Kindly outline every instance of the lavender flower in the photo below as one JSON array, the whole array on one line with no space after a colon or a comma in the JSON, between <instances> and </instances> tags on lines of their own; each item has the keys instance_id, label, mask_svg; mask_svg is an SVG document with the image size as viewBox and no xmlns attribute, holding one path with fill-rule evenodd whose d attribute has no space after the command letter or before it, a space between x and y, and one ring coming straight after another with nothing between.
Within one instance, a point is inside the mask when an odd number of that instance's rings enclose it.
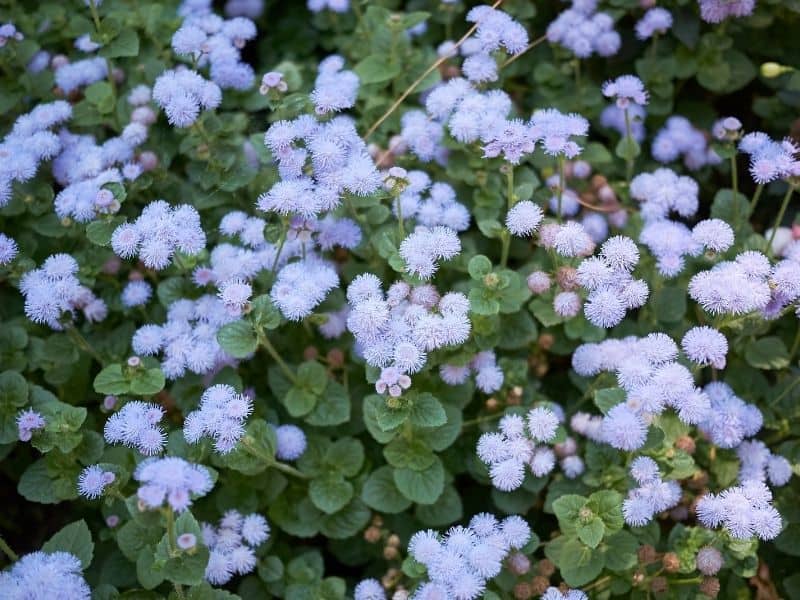
<instances>
[{"instance_id":1,"label":"lavender flower","mask_svg":"<svg viewBox=\"0 0 800 600\"><path fill-rule=\"evenodd\" d=\"M213 486L211 476L205 467L188 462L182 458L174 457L149 458L139 463L133 475L134 479L141 483L137 495L143 506L149 509L159 509L165 501L174 511L181 512L185 510L191 505L193 498L203 496L209 492Z\"/></svg>"},{"instance_id":2,"label":"lavender flower","mask_svg":"<svg viewBox=\"0 0 800 600\"><path fill-rule=\"evenodd\" d=\"M90 499L94 499L102 495L106 487L115 481L115 474L110 471L105 471L98 465L91 465L83 470L79 476L78 481L78 493Z\"/></svg>"},{"instance_id":3,"label":"lavender flower","mask_svg":"<svg viewBox=\"0 0 800 600\"><path fill-rule=\"evenodd\" d=\"M641 106L646 105L648 101L648 95L641 80L637 77L632 75L622 75L613 80L607 81L603 86L602 91L605 96L616 98L616 105L621 109L626 110L632 103Z\"/></svg>"},{"instance_id":4,"label":"lavender flower","mask_svg":"<svg viewBox=\"0 0 800 600\"><path fill-rule=\"evenodd\" d=\"M199 408L187 414L184 426L184 436L187 442L194 444L198 442L201 437L206 436L213 438L215 449L222 454L230 453L244 434L244 426L247 418L252 412L252 400L246 395L237 393L233 386L218 384L205 390L201 397Z\"/></svg>"},{"instance_id":5,"label":"lavender flower","mask_svg":"<svg viewBox=\"0 0 800 600\"><path fill-rule=\"evenodd\" d=\"M416 230L402 241L399 248L399 253L407 265L407 271L423 279L430 279L436 271L438 266L435 261L442 260L449 260L461 252L461 245L457 235L454 231L447 227L440 226L430 229L419 225Z\"/></svg>"},{"instance_id":6,"label":"lavender flower","mask_svg":"<svg viewBox=\"0 0 800 600\"><path fill-rule=\"evenodd\" d=\"M38 412L31 408L19 412L16 419L19 440L25 442L30 441L34 432L44 428L46 424L44 417Z\"/></svg>"},{"instance_id":7,"label":"lavender flower","mask_svg":"<svg viewBox=\"0 0 800 600\"><path fill-rule=\"evenodd\" d=\"M153 455L162 451L166 440L165 431L158 425L164 415L164 409L156 404L139 401L129 401L119 411L111 415L104 427L104 435L106 442L111 444L120 443L128 447L134 448L145 455Z\"/></svg>"},{"instance_id":8,"label":"lavender flower","mask_svg":"<svg viewBox=\"0 0 800 600\"><path fill-rule=\"evenodd\" d=\"M0 572L0 587L7 598L24 598L34 600L44 600L52 595L53 590L57 590L60 597L72 600L90 600L91 590L82 575L81 561L73 554L65 552L35 552L23 556L8 570Z\"/></svg>"},{"instance_id":9,"label":"lavender flower","mask_svg":"<svg viewBox=\"0 0 800 600\"><path fill-rule=\"evenodd\" d=\"M502 562L511 550L522 548L531 536L530 528L522 518L516 515L508 517L500 522L491 514L481 513L474 516L468 527L458 526L453 527L442 537L432 530L420 531L413 535L409 543L409 554L426 567L429 580L417 590L417 597L424 598L433 597L426 594L438 593L442 597L465 598L477 598L485 588L487 580L497 576L503 568Z\"/></svg>"},{"instance_id":10,"label":"lavender flower","mask_svg":"<svg viewBox=\"0 0 800 600\"><path fill-rule=\"evenodd\" d=\"M257 561L255 549L270 538L270 526L262 515L255 513L244 516L235 510L228 510L217 527L207 523L202 523L203 541L210 551L209 561L206 566L205 579L214 585L223 585L230 581L234 575L246 575L255 569Z\"/></svg>"},{"instance_id":11,"label":"lavender flower","mask_svg":"<svg viewBox=\"0 0 800 600\"><path fill-rule=\"evenodd\" d=\"M131 258L138 255L147 267L159 270L168 267L177 251L193 256L204 249L206 242L206 237L201 225L199 215L194 207L186 204L172 207L162 200L157 200L146 206L138 218L132 223L126 223L117 227L112 234L111 244L116 254L122 258Z\"/></svg>"},{"instance_id":12,"label":"lavender flower","mask_svg":"<svg viewBox=\"0 0 800 600\"><path fill-rule=\"evenodd\" d=\"M289 424L284 424L275 428L276 438L276 457L281 460L295 460L301 457L305 451L307 446L307 440L304 432L299 427Z\"/></svg>"}]
</instances>

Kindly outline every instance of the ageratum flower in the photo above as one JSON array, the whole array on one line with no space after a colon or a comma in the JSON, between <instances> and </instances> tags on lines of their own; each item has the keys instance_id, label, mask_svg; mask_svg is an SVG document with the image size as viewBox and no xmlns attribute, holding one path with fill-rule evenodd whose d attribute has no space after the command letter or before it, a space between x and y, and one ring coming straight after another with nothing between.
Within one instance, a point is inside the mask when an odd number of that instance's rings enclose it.
<instances>
[{"instance_id":1,"label":"ageratum flower","mask_svg":"<svg viewBox=\"0 0 800 600\"><path fill-rule=\"evenodd\" d=\"M0 589L6 598L24 598L32 600L45 600L52 597L56 590L59 597L71 600L90 600L91 591L81 572L82 568L79 558L68 552L36 552L22 556L9 570L0 572Z\"/></svg>"}]
</instances>

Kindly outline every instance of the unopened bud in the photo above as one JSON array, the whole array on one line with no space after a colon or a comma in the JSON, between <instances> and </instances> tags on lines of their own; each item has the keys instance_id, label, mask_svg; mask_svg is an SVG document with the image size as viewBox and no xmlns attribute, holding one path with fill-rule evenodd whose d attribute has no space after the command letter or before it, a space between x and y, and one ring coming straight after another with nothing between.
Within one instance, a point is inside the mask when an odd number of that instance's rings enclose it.
<instances>
[{"instance_id":1,"label":"unopened bud","mask_svg":"<svg viewBox=\"0 0 800 600\"><path fill-rule=\"evenodd\" d=\"M524 575L528 573L531 566L529 558L520 552L513 552L508 559L508 567L511 572L516 575Z\"/></svg>"},{"instance_id":2,"label":"unopened bud","mask_svg":"<svg viewBox=\"0 0 800 600\"><path fill-rule=\"evenodd\" d=\"M656 594L660 594L666 592L668 589L668 583L666 578L662 576L657 576L652 579L651 584L651 590Z\"/></svg>"},{"instance_id":3,"label":"unopened bud","mask_svg":"<svg viewBox=\"0 0 800 600\"><path fill-rule=\"evenodd\" d=\"M663 555L662 560L662 564L665 571L669 573L673 573L678 571L680 567L680 562L679 558L677 554L673 552L668 552Z\"/></svg>"},{"instance_id":4,"label":"unopened bud","mask_svg":"<svg viewBox=\"0 0 800 600\"><path fill-rule=\"evenodd\" d=\"M307 346L303 352L303 356L305 360L310 361L315 360L319 355L319 350L314 346Z\"/></svg>"},{"instance_id":5,"label":"unopened bud","mask_svg":"<svg viewBox=\"0 0 800 600\"><path fill-rule=\"evenodd\" d=\"M715 598L718 596L720 589L720 585L719 580L715 577L706 577L703 581L699 586L699 591L705 595L711 598Z\"/></svg>"},{"instance_id":6,"label":"unopened bud","mask_svg":"<svg viewBox=\"0 0 800 600\"><path fill-rule=\"evenodd\" d=\"M549 578L541 575L536 575L532 580L530 584L532 593L537 596L545 594L550 585Z\"/></svg>"},{"instance_id":7,"label":"unopened bud","mask_svg":"<svg viewBox=\"0 0 800 600\"><path fill-rule=\"evenodd\" d=\"M520 600L528 600L534 596L533 591L529 583L525 582L520 582L514 586L513 591L513 595L515 599Z\"/></svg>"},{"instance_id":8,"label":"unopened bud","mask_svg":"<svg viewBox=\"0 0 800 600\"><path fill-rule=\"evenodd\" d=\"M644 544L637 549L637 554L639 562L643 564L649 564L655 561L657 556L657 552L653 546L648 544Z\"/></svg>"},{"instance_id":9,"label":"unopened bud","mask_svg":"<svg viewBox=\"0 0 800 600\"><path fill-rule=\"evenodd\" d=\"M694 440L691 436L685 435L681 435L675 442L675 446L679 449L689 454L693 454L696 449L696 444Z\"/></svg>"},{"instance_id":10,"label":"unopened bud","mask_svg":"<svg viewBox=\"0 0 800 600\"><path fill-rule=\"evenodd\" d=\"M377 527L371 526L364 530L363 536L365 540L369 543L377 543L381 538L381 530Z\"/></svg>"},{"instance_id":11,"label":"unopened bud","mask_svg":"<svg viewBox=\"0 0 800 600\"><path fill-rule=\"evenodd\" d=\"M769 79L778 77L794 70L792 67L787 66L774 62L766 62L761 65L760 71L762 76Z\"/></svg>"},{"instance_id":12,"label":"unopened bud","mask_svg":"<svg viewBox=\"0 0 800 600\"><path fill-rule=\"evenodd\" d=\"M553 562L548 559L543 559L537 563L536 568L537 572L541 575L548 578L554 574L555 570L555 566Z\"/></svg>"}]
</instances>

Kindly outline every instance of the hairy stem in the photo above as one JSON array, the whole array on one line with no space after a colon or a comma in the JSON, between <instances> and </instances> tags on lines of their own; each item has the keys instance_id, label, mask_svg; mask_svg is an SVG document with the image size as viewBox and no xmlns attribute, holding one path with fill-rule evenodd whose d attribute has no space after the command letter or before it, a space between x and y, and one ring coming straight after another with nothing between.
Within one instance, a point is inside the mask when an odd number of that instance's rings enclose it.
<instances>
[{"instance_id":1,"label":"hairy stem","mask_svg":"<svg viewBox=\"0 0 800 600\"><path fill-rule=\"evenodd\" d=\"M365 140L371 136L375 131L429 75L447 60L448 56L443 56L436 61L413 82L398 98L387 110L367 131L364 136ZM453 48L454 51L459 48L472 34L479 27L477 22L457 41ZM491 8L497 8L504 0L495 0Z\"/></svg>"},{"instance_id":2,"label":"hairy stem","mask_svg":"<svg viewBox=\"0 0 800 600\"><path fill-rule=\"evenodd\" d=\"M557 219L560 224L562 221L562 200L565 187L565 163L564 156L560 155L558 158L559 184L558 188L557 205Z\"/></svg>"},{"instance_id":3,"label":"hairy stem","mask_svg":"<svg viewBox=\"0 0 800 600\"><path fill-rule=\"evenodd\" d=\"M0 535L0 549L12 562L16 562L19 558L18 556L11 548L4 539Z\"/></svg>"},{"instance_id":4,"label":"hairy stem","mask_svg":"<svg viewBox=\"0 0 800 600\"><path fill-rule=\"evenodd\" d=\"M771 257L773 252L772 245L776 236L777 231L783 219L791 197L794 191L794 185L790 184L781 204L779 211L772 229L772 232L766 246L766 253L768 257Z\"/></svg>"},{"instance_id":5,"label":"hairy stem","mask_svg":"<svg viewBox=\"0 0 800 600\"><path fill-rule=\"evenodd\" d=\"M504 62L500 66L500 70L511 64L515 61L520 57L546 40L547 38L546 34L541 36L532 42L524 49L520 52L511 56Z\"/></svg>"},{"instance_id":6,"label":"hairy stem","mask_svg":"<svg viewBox=\"0 0 800 600\"><path fill-rule=\"evenodd\" d=\"M96 361L103 366L104 362L99 354L76 328L72 322L64 323L64 329L70 339L82 350L91 356Z\"/></svg>"},{"instance_id":7,"label":"hairy stem","mask_svg":"<svg viewBox=\"0 0 800 600\"><path fill-rule=\"evenodd\" d=\"M759 184L757 187L751 200L748 212L748 218L752 216L758 204L759 200L764 188L764 184Z\"/></svg>"},{"instance_id":8,"label":"hairy stem","mask_svg":"<svg viewBox=\"0 0 800 600\"><path fill-rule=\"evenodd\" d=\"M301 479L308 480L310 477L306 474L291 466L278 461L273 457L263 453L245 436L240 443L250 454L266 463L268 467L274 468L288 475Z\"/></svg>"},{"instance_id":9,"label":"hairy stem","mask_svg":"<svg viewBox=\"0 0 800 600\"><path fill-rule=\"evenodd\" d=\"M295 374L281 357L267 336L263 332L259 332L257 336L258 343L263 346L277 364L284 376L292 382L292 384L296 385L300 382Z\"/></svg>"}]
</instances>

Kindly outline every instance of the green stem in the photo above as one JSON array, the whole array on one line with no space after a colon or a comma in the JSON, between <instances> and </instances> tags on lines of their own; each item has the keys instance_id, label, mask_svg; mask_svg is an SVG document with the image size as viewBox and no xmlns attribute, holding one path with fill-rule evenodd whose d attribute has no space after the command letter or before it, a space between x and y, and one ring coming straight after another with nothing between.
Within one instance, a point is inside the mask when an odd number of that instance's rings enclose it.
<instances>
[{"instance_id":1,"label":"green stem","mask_svg":"<svg viewBox=\"0 0 800 600\"><path fill-rule=\"evenodd\" d=\"M284 473L297 478L307 480L311 478L308 475L284 463L275 460L274 457L262 453L257 447L253 445L249 438L245 436L240 443L253 456L260 459L266 463L268 467L274 468Z\"/></svg>"},{"instance_id":2,"label":"green stem","mask_svg":"<svg viewBox=\"0 0 800 600\"><path fill-rule=\"evenodd\" d=\"M96 29L99 33L101 27L100 20L96 5L94 0L90 0L88 2L91 14Z\"/></svg>"},{"instance_id":3,"label":"green stem","mask_svg":"<svg viewBox=\"0 0 800 600\"><path fill-rule=\"evenodd\" d=\"M498 412L498 413L490 415L486 415L462 422L462 430L482 423L487 422L493 421L503 417L505 413L502 411Z\"/></svg>"},{"instance_id":4,"label":"green stem","mask_svg":"<svg viewBox=\"0 0 800 600\"><path fill-rule=\"evenodd\" d=\"M764 188L764 184L759 184L757 187L751 200L748 212L748 218L751 217L755 210L759 201L761 195Z\"/></svg>"},{"instance_id":5,"label":"green stem","mask_svg":"<svg viewBox=\"0 0 800 600\"><path fill-rule=\"evenodd\" d=\"M178 554L176 535L174 513L171 506L167 506L163 511L166 520L168 543L171 554Z\"/></svg>"},{"instance_id":6,"label":"green stem","mask_svg":"<svg viewBox=\"0 0 800 600\"><path fill-rule=\"evenodd\" d=\"M507 206L509 211L513 207L516 202L516 199L514 193L514 166L508 162L506 166L507 170L506 176L507 180Z\"/></svg>"},{"instance_id":7,"label":"green stem","mask_svg":"<svg viewBox=\"0 0 800 600\"><path fill-rule=\"evenodd\" d=\"M611 576L605 576L582 588L584 591L592 589L597 587L601 587L611 580Z\"/></svg>"},{"instance_id":8,"label":"green stem","mask_svg":"<svg viewBox=\"0 0 800 600\"><path fill-rule=\"evenodd\" d=\"M562 221L562 200L565 187L565 161L563 155L559 155L558 159L559 181L557 203L557 219L560 224Z\"/></svg>"},{"instance_id":9,"label":"green stem","mask_svg":"<svg viewBox=\"0 0 800 600\"><path fill-rule=\"evenodd\" d=\"M185 600L185 595L181 584L175 583L173 585L176 594L179 599L180 600Z\"/></svg>"},{"instance_id":10,"label":"green stem","mask_svg":"<svg viewBox=\"0 0 800 600\"><path fill-rule=\"evenodd\" d=\"M794 191L794 187L791 183L784 197L773 227L771 235L767 243L766 252L767 256L771 257L773 252L772 247L773 242L776 236L777 231L783 219L791 197Z\"/></svg>"},{"instance_id":11,"label":"green stem","mask_svg":"<svg viewBox=\"0 0 800 600\"><path fill-rule=\"evenodd\" d=\"M0 535L0 549L12 562L16 562L19 558L18 556L11 548L4 539Z\"/></svg>"},{"instance_id":12,"label":"green stem","mask_svg":"<svg viewBox=\"0 0 800 600\"><path fill-rule=\"evenodd\" d=\"M698 576L698 577L682 579L670 580L669 583L679 585L701 583L703 579Z\"/></svg>"},{"instance_id":13,"label":"green stem","mask_svg":"<svg viewBox=\"0 0 800 600\"><path fill-rule=\"evenodd\" d=\"M284 219L278 243L278 247L270 271L270 275L274 275L276 269L283 249L285 244L288 228L288 221Z\"/></svg>"},{"instance_id":14,"label":"green stem","mask_svg":"<svg viewBox=\"0 0 800 600\"><path fill-rule=\"evenodd\" d=\"M739 208L738 185L738 177L736 156L735 151L730 160L733 196L734 216L734 231L738 230L739 224Z\"/></svg>"},{"instance_id":15,"label":"green stem","mask_svg":"<svg viewBox=\"0 0 800 600\"><path fill-rule=\"evenodd\" d=\"M91 356L96 361L103 366L104 362L99 354L75 327L72 322L64 323L64 329L70 339L82 350Z\"/></svg>"},{"instance_id":16,"label":"green stem","mask_svg":"<svg viewBox=\"0 0 800 600\"><path fill-rule=\"evenodd\" d=\"M259 332L257 337L259 344L263 346L274 360L286 378L290 380L295 386L300 382L295 374L282 359L268 338L263 332Z\"/></svg>"},{"instance_id":17,"label":"green stem","mask_svg":"<svg viewBox=\"0 0 800 600\"><path fill-rule=\"evenodd\" d=\"M396 199L397 217L398 221L398 230L401 242L405 237L404 224L400 196L397 196Z\"/></svg>"},{"instance_id":18,"label":"green stem","mask_svg":"<svg viewBox=\"0 0 800 600\"><path fill-rule=\"evenodd\" d=\"M627 194L630 195L630 186L633 172L634 162L633 157L631 152L633 144L632 143L633 139L629 111L627 107L623 110L624 116L626 132L626 144L627 148L626 157L626 172Z\"/></svg>"},{"instance_id":19,"label":"green stem","mask_svg":"<svg viewBox=\"0 0 800 600\"><path fill-rule=\"evenodd\" d=\"M515 203L514 188L514 166L507 162L504 166L506 172L507 186L507 207L509 212ZM508 256L510 248L511 236L510 231L506 228L504 228L501 234L502 247L501 258L501 265L504 269L507 264Z\"/></svg>"},{"instance_id":20,"label":"green stem","mask_svg":"<svg viewBox=\"0 0 800 600\"><path fill-rule=\"evenodd\" d=\"M800 327L799 325L789 354L789 363L791 364L797 352L800 347ZM796 379L800 381L800 377Z\"/></svg>"},{"instance_id":21,"label":"green stem","mask_svg":"<svg viewBox=\"0 0 800 600\"><path fill-rule=\"evenodd\" d=\"M793 381L774 399L770 403L771 406L775 406L800 382L800 377L795 377Z\"/></svg>"}]
</instances>

